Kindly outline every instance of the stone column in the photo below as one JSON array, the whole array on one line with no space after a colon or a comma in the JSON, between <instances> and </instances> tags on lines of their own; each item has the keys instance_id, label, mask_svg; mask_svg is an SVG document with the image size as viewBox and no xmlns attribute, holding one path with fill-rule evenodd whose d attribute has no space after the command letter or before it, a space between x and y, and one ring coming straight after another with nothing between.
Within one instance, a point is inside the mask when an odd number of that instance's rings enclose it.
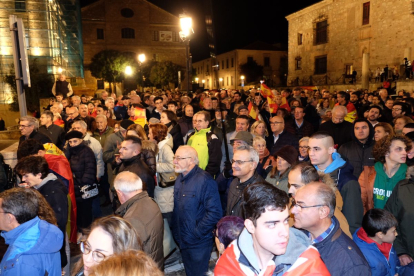
<instances>
[{"instance_id":1,"label":"stone column","mask_svg":"<svg viewBox=\"0 0 414 276\"><path fill-rule=\"evenodd\" d=\"M403 58L407 57L409 61L410 60L411 62L411 47L408 47L404 49L404 56Z\"/></svg>"},{"instance_id":2,"label":"stone column","mask_svg":"<svg viewBox=\"0 0 414 276\"><path fill-rule=\"evenodd\" d=\"M365 89L369 89L369 79L370 75L369 66L369 53L363 53L362 64L362 88Z\"/></svg>"}]
</instances>

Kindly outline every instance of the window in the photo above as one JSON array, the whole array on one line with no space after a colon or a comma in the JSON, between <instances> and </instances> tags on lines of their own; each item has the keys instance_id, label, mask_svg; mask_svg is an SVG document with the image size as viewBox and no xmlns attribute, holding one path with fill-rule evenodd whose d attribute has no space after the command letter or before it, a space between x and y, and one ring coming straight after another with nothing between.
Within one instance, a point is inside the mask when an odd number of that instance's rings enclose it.
<instances>
[{"instance_id":1,"label":"window","mask_svg":"<svg viewBox=\"0 0 414 276\"><path fill-rule=\"evenodd\" d=\"M350 64L346 64L345 67L345 75L352 75L353 70L353 66Z\"/></svg>"},{"instance_id":2,"label":"window","mask_svg":"<svg viewBox=\"0 0 414 276\"><path fill-rule=\"evenodd\" d=\"M264 57L264 65L265 67L269 67L270 65L270 57Z\"/></svg>"},{"instance_id":3,"label":"window","mask_svg":"<svg viewBox=\"0 0 414 276\"><path fill-rule=\"evenodd\" d=\"M370 10L370 2L365 2L367 3L363 3L363 16L362 25L366 25L369 24Z\"/></svg>"},{"instance_id":4,"label":"window","mask_svg":"<svg viewBox=\"0 0 414 276\"><path fill-rule=\"evenodd\" d=\"M97 29L97 39L99 39L103 40L104 38L104 30L102 29Z\"/></svg>"},{"instance_id":5,"label":"window","mask_svg":"<svg viewBox=\"0 0 414 276\"><path fill-rule=\"evenodd\" d=\"M134 12L130 9L129 8L125 8L121 10L121 15L126 18L132 18L134 16Z\"/></svg>"},{"instance_id":6,"label":"window","mask_svg":"<svg viewBox=\"0 0 414 276\"><path fill-rule=\"evenodd\" d=\"M229 60L227 58L226 63L226 69L230 68L229 67Z\"/></svg>"},{"instance_id":7,"label":"window","mask_svg":"<svg viewBox=\"0 0 414 276\"><path fill-rule=\"evenodd\" d=\"M231 58L231 66L233 69L234 65L234 58Z\"/></svg>"},{"instance_id":8,"label":"window","mask_svg":"<svg viewBox=\"0 0 414 276\"><path fill-rule=\"evenodd\" d=\"M301 67L301 59L303 59L299 56L295 58L295 70L299 70L303 69Z\"/></svg>"},{"instance_id":9,"label":"window","mask_svg":"<svg viewBox=\"0 0 414 276\"><path fill-rule=\"evenodd\" d=\"M104 89L104 80L97 80L97 89Z\"/></svg>"},{"instance_id":10,"label":"window","mask_svg":"<svg viewBox=\"0 0 414 276\"><path fill-rule=\"evenodd\" d=\"M248 56L247 59L247 61L248 63L253 62L253 57L252 56Z\"/></svg>"},{"instance_id":11,"label":"window","mask_svg":"<svg viewBox=\"0 0 414 276\"><path fill-rule=\"evenodd\" d=\"M298 34L298 45L302 45L303 43L303 34L299 33Z\"/></svg>"},{"instance_id":12,"label":"window","mask_svg":"<svg viewBox=\"0 0 414 276\"><path fill-rule=\"evenodd\" d=\"M233 86L234 81L234 77L232 75L231 77L231 85Z\"/></svg>"},{"instance_id":13,"label":"window","mask_svg":"<svg viewBox=\"0 0 414 276\"><path fill-rule=\"evenodd\" d=\"M173 32L173 42L179 42L180 40L179 32Z\"/></svg>"},{"instance_id":14,"label":"window","mask_svg":"<svg viewBox=\"0 0 414 276\"><path fill-rule=\"evenodd\" d=\"M15 0L15 11L18 12L26 12L26 1L24 0Z\"/></svg>"},{"instance_id":15,"label":"window","mask_svg":"<svg viewBox=\"0 0 414 276\"><path fill-rule=\"evenodd\" d=\"M153 54L153 60L156 61L160 61L159 56L158 54Z\"/></svg>"},{"instance_id":16,"label":"window","mask_svg":"<svg viewBox=\"0 0 414 276\"><path fill-rule=\"evenodd\" d=\"M229 77L226 77L227 85L228 87L229 83Z\"/></svg>"},{"instance_id":17,"label":"window","mask_svg":"<svg viewBox=\"0 0 414 276\"><path fill-rule=\"evenodd\" d=\"M327 57L325 56L321 56L319 57L315 57L315 74L325 74L327 71Z\"/></svg>"},{"instance_id":18,"label":"window","mask_svg":"<svg viewBox=\"0 0 414 276\"><path fill-rule=\"evenodd\" d=\"M122 31L122 38L127 39L135 39L135 33L134 29L130 28L123 28Z\"/></svg>"},{"instance_id":19,"label":"window","mask_svg":"<svg viewBox=\"0 0 414 276\"><path fill-rule=\"evenodd\" d=\"M153 31L152 41L159 41L159 31Z\"/></svg>"},{"instance_id":20,"label":"window","mask_svg":"<svg viewBox=\"0 0 414 276\"><path fill-rule=\"evenodd\" d=\"M327 20L323 20L325 21L317 22L316 25L316 44L322 44L327 43L328 39L327 31L328 27Z\"/></svg>"}]
</instances>

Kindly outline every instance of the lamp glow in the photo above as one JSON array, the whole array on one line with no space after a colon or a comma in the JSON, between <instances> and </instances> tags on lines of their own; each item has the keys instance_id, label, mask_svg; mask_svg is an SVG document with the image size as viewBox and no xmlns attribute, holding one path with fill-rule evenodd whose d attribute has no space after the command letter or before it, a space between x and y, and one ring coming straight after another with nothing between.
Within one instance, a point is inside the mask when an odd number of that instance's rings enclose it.
<instances>
[{"instance_id":1,"label":"lamp glow","mask_svg":"<svg viewBox=\"0 0 414 276\"><path fill-rule=\"evenodd\" d=\"M132 70L131 66L126 66L125 69L125 74L128 75L132 75Z\"/></svg>"},{"instance_id":2,"label":"lamp glow","mask_svg":"<svg viewBox=\"0 0 414 276\"><path fill-rule=\"evenodd\" d=\"M139 62L141 63L145 62L146 58L145 54L139 54L138 57Z\"/></svg>"}]
</instances>

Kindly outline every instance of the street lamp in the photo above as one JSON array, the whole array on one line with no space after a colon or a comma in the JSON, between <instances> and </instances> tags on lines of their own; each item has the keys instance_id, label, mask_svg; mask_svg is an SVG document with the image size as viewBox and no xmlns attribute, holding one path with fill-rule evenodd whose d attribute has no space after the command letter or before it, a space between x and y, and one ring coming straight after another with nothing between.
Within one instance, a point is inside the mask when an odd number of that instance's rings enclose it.
<instances>
[{"instance_id":1,"label":"street lamp","mask_svg":"<svg viewBox=\"0 0 414 276\"><path fill-rule=\"evenodd\" d=\"M244 83L245 77L243 74L240 78L241 80L241 86L244 87Z\"/></svg>"},{"instance_id":2,"label":"street lamp","mask_svg":"<svg viewBox=\"0 0 414 276\"><path fill-rule=\"evenodd\" d=\"M131 66L126 66L125 69L125 74L129 76L132 75L132 70Z\"/></svg>"},{"instance_id":3,"label":"street lamp","mask_svg":"<svg viewBox=\"0 0 414 276\"><path fill-rule=\"evenodd\" d=\"M222 87L223 78L219 78L219 82Z\"/></svg>"},{"instance_id":4,"label":"street lamp","mask_svg":"<svg viewBox=\"0 0 414 276\"><path fill-rule=\"evenodd\" d=\"M140 54L139 53L138 58L140 65L144 62L145 62L146 57L145 54Z\"/></svg>"},{"instance_id":5,"label":"street lamp","mask_svg":"<svg viewBox=\"0 0 414 276\"><path fill-rule=\"evenodd\" d=\"M180 37L186 45L186 61L187 89L188 93L190 90L190 69L189 44L191 32L193 32L192 27L192 18L185 15L186 14L181 14L183 15L180 15L180 24L181 26Z\"/></svg>"},{"instance_id":6,"label":"street lamp","mask_svg":"<svg viewBox=\"0 0 414 276\"><path fill-rule=\"evenodd\" d=\"M199 86L199 78L195 78L195 81L197 85L197 89Z\"/></svg>"},{"instance_id":7,"label":"street lamp","mask_svg":"<svg viewBox=\"0 0 414 276\"><path fill-rule=\"evenodd\" d=\"M205 80L203 78L202 82L203 86L203 90L205 87Z\"/></svg>"},{"instance_id":8,"label":"street lamp","mask_svg":"<svg viewBox=\"0 0 414 276\"><path fill-rule=\"evenodd\" d=\"M63 70L60 66L58 69L58 73L60 74L64 71Z\"/></svg>"}]
</instances>

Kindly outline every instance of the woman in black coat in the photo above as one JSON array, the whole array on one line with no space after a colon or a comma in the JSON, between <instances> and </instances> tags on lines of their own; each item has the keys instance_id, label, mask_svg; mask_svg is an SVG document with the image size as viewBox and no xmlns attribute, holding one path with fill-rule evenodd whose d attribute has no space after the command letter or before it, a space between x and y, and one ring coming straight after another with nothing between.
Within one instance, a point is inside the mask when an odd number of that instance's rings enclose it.
<instances>
[{"instance_id":1,"label":"woman in black coat","mask_svg":"<svg viewBox=\"0 0 414 276\"><path fill-rule=\"evenodd\" d=\"M66 134L65 138L68 142L68 147L65 153L70 165L73 175L74 184L77 207L77 226L80 231L89 227L92 222L92 204L93 198L85 198L85 193L80 190L88 185L91 188L93 184L97 183L96 179L97 169L95 156L93 152L83 141L83 133L76 131L72 131Z\"/></svg>"},{"instance_id":2,"label":"woman in black coat","mask_svg":"<svg viewBox=\"0 0 414 276\"><path fill-rule=\"evenodd\" d=\"M174 153L175 153L179 146L184 145L184 140L181 132L181 128L179 124L177 124L177 118L174 112L173 112L169 110L163 110L161 114L161 118L160 122L168 127L168 132L173 138L173 147L172 149Z\"/></svg>"},{"instance_id":3,"label":"woman in black coat","mask_svg":"<svg viewBox=\"0 0 414 276\"><path fill-rule=\"evenodd\" d=\"M180 125L182 137L185 137L189 131L193 129L193 125L192 121L194 113L194 109L192 105L188 104L183 107L184 113L184 115L178 120L178 124Z\"/></svg>"}]
</instances>

